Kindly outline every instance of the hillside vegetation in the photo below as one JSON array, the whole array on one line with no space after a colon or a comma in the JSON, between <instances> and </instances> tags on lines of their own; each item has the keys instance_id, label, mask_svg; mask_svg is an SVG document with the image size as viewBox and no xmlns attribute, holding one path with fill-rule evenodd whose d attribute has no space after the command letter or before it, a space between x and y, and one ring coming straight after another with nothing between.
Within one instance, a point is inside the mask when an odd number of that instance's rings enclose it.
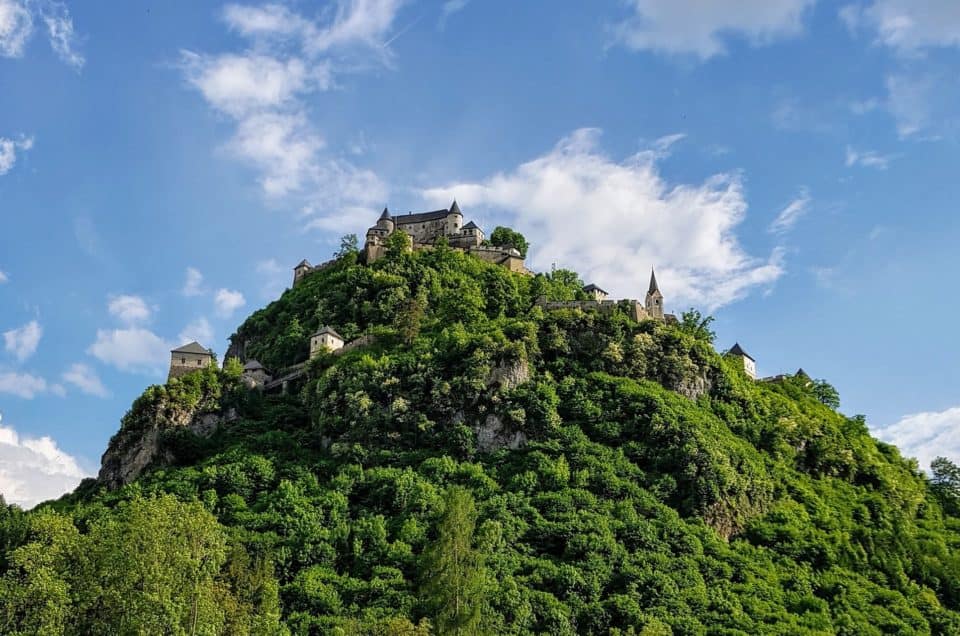
<instances>
[{"instance_id":1,"label":"hillside vegetation","mask_svg":"<svg viewBox=\"0 0 960 636\"><path fill-rule=\"evenodd\" d=\"M578 298L583 283L570 271L524 277L446 248L409 253L397 232L387 257L369 267L357 263L355 252L309 277L238 327L233 346L276 372L308 359L310 333L329 324L348 340L373 334L373 344L308 361L306 378L287 395L265 395L243 388L238 365L205 370L150 389L132 405L110 447L118 453L153 443L148 470L119 489L88 480L76 492L27 514L11 506L0 508L0 633L9 634L645 634L960 634L960 517L899 450L871 438L862 417L847 417L826 406L803 377L772 383L754 382L715 351L707 328L634 321L625 314L542 310L534 300ZM213 427L188 426L206 415L216 416Z\"/></svg>"}]
</instances>

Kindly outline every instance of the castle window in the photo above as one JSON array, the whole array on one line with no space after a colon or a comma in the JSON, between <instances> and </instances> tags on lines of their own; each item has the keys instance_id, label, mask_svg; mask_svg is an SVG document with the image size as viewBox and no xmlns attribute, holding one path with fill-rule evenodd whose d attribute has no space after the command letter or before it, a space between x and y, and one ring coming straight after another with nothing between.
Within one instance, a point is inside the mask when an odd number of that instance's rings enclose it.
<instances>
[{"instance_id":1,"label":"castle window","mask_svg":"<svg viewBox=\"0 0 960 636\"><path fill-rule=\"evenodd\" d=\"M183 357L181 359L181 364L186 364L186 359L187 358Z\"/></svg>"}]
</instances>

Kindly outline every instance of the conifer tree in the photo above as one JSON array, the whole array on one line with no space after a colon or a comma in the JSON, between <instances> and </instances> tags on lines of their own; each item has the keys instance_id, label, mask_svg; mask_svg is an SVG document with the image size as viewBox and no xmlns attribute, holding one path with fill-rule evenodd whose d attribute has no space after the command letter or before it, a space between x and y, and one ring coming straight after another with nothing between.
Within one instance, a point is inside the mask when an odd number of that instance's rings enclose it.
<instances>
[{"instance_id":1,"label":"conifer tree","mask_svg":"<svg viewBox=\"0 0 960 636\"><path fill-rule=\"evenodd\" d=\"M425 601L432 611L437 633L443 635L469 636L482 633L482 610L485 602L486 576L482 556L473 544L477 515L474 499L464 487L455 486L449 488L445 495L445 511L439 523L437 540L425 551L422 573L422 585Z\"/></svg>"}]
</instances>

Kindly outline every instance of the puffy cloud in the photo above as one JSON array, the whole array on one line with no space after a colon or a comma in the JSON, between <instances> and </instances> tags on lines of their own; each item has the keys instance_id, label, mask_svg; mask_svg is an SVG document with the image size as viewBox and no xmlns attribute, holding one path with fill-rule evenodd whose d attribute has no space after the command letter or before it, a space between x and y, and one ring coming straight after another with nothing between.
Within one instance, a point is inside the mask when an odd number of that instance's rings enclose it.
<instances>
[{"instance_id":1,"label":"puffy cloud","mask_svg":"<svg viewBox=\"0 0 960 636\"><path fill-rule=\"evenodd\" d=\"M809 212L811 199L808 190L804 188L798 197L791 201L778 215L770 225L769 232L777 234L784 234L791 230L801 217L805 215Z\"/></svg>"},{"instance_id":2,"label":"puffy cloud","mask_svg":"<svg viewBox=\"0 0 960 636\"><path fill-rule=\"evenodd\" d=\"M109 364L121 370L145 373L160 373L168 363L171 344L149 330L138 327L108 330L98 330L95 341L86 351L102 362Z\"/></svg>"},{"instance_id":3,"label":"puffy cloud","mask_svg":"<svg viewBox=\"0 0 960 636\"><path fill-rule=\"evenodd\" d=\"M332 88L336 72L365 68L369 57L380 63L390 56L386 39L401 4L399 0L340 0L318 20L308 19L278 3L259 6L227 5L222 15L227 26L251 42L251 49L241 53L205 54L183 51L181 64L188 83L201 93L211 107L233 119L237 127L226 149L234 156L256 168L263 191L269 197L293 198L322 219L361 206L365 208L386 198L386 187L373 172L357 167L327 148L326 142L310 120L307 95Z\"/></svg>"},{"instance_id":4,"label":"puffy cloud","mask_svg":"<svg viewBox=\"0 0 960 636\"><path fill-rule=\"evenodd\" d=\"M23 55L24 49L33 29L33 22L31 14L27 9L24 2L17 0L0 0L0 56L16 58Z\"/></svg>"},{"instance_id":5,"label":"puffy cloud","mask_svg":"<svg viewBox=\"0 0 960 636\"><path fill-rule=\"evenodd\" d=\"M869 150L857 150L850 146L847 146L846 151L845 165L848 167L858 166L875 168L881 170L886 170L894 156L890 155L883 155L875 151Z\"/></svg>"},{"instance_id":6,"label":"puffy cloud","mask_svg":"<svg viewBox=\"0 0 960 636\"><path fill-rule=\"evenodd\" d=\"M960 462L960 407L954 407L938 412L923 412L904 416L898 422L872 431L876 437L899 447L906 456L916 457L922 469L929 469L930 462L938 456L945 456L956 462Z\"/></svg>"},{"instance_id":7,"label":"puffy cloud","mask_svg":"<svg viewBox=\"0 0 960 636\"><path fill-rule=\"evenodd\" d=\"M110 393L103 384L95 370L88 365L81 363L74 363L63 375L63 380L75 386L84 393L99 397L109 397Z\"/></svg>"},{"instance_id":8,"label":"puffy cloud","mask_svg":"<svg viewBox=\"0 0 960 636\"><path fill-rule=\"evenodd\" d=\"M246 302L242 293L238 291L222 288L217 291L214 297L214 303L217 314L223 317L228 317L232 315L235 310L243 306Z\"/></svg>"},{"instance_id":9,"label":"puffy cloud","mask_svg":"<svg viewBox=\"0 0 960 636\"><path fill-rule=\"evenodd\" d=\"M32 399L38 395L46 392L51 389L43 378L27 373L7 372L0 371L0 393L10 394L25 399Z\"/></svg>"},{"instance_id":10,"label":"puffy cloud","mask_svg":"<svg viewBox=\"0 0 960 636\"><path fill-rule=\"evenodd\" d=\"M201 317L191 322L182 330L178 336L178 342L185 344L194 341L202 343L207 347L214 339L214 334L213 329L209 322L206 318Z\"/></svg>"},{"instance_id":11,"label":"puffy cloud","mask_svg":"<svg viewBox=\"0 0 960 636\"><path fill-rule=\"evenodd\" d=\"M59 57L66 63L78 68L84 64L84 58L76 50L77 39L71 17L65 4L54 0L0 0L0 56L15 58L22 57L27 43L34 32L34 16L39 17L46 27L50 44Z\"/></svg>"},{"instance_id":12,"label":"puffy cloud","mask_svg":"<svg viewBox=\"0 0 960 636\"><path fill-rule=\"evenodd\" d=\"M81 480L92 475L80 467L78 460L61 450L53 439L47 436L35 438L20 435L13 427L0 426L0 492L6 501L28 509L43 501L56 498L75 488Z\"/></svg>"},{"instance_id":13,"label":"puffy cloud","mask_svg":"<svg viewBox=\"0 0 960 636\"><path fill-rule=\"evenodd\" d=\"M910 54L920 49L932 47L960 47L960 5L954 0L875 0L868 6L849 5L841 10L841 18L854 30L865 27L875 31L879 42L900 52Z\"/></svg>"},{"instance_id":14,"label":"puffy cloud","mask_svg":"<svg viewBox=\"0 0 960 636\"><path fill-rule=\"evenodd\" d=\"M0 176L4 175L12 169L16 163L18 151L22 151L29 150L33 145L33 138L23 137L17 140L0 137Z\"/></svg>"},{"instance_id":15,"label":"puffy cloud","mask_svg":"<svg viewBox=\"0 0 960 636\"><path fill-rule=\"evenodd\" d=\"M38 345L43 333L43 329L37 321L34 320L22 326L3 333L6 351L10 353L19 361L24 361L36 352Z\"/></svg>"},{"instance_id":16,"label":"puffy cloud","mask_svg":"<svg viewBox=\"0 0 960 636\"><path fill-rule=\"evenodd\" d=\"M814 4L815 0L720 0L709 2L698 0L625 0L632 12L630 17L612 28L616 41L629 48L637 50L649 50L670 54L692 54L704 60L726 52L726 38L732 35L740 36L754 45L763 45L781 39L802 34L804 13Z\"/></svg>"},{"instance_id":17,"label":"puffy cloud","mask_svg":"<svg viewBox=\"0 0 960 636\"><path fill-rule=\"evenodd\" d=\"M111 298L108 303L108 310L111 315L117 318L122 322L131 325L148 321L151 315L151 311L144 299L135 295L120 295Z\"/></svg>"},{"instance_id":18,"label":"puffy cloud","mask_svg":"<svg viewBox=\"0 0 960 636\"><path fill-rule=\"evenodd\" d=\"M182 292L183 295L189 297L198 296L204 293L203 286L203 275L199 270L193 267L188 267L186 270L186 276Z\"/></svg>"},{"instance_id":19,"label":"puffy cloud","mask_svg":"<svg viewBox=\"0 0 960 636\"><path fill-rule=\"evenodd\" d=\"M663 151L656 149L640 152L622 161L611 160L598 149L598 129L582 129L561 140L551 151L508 172L497 174L479 182L456 183L427 189L421 194L432 204L445 205L455 196L466 211L472 205L502 212L502 220L537 238L529 257L532 267L548 270L553 263L577 269L590 280L622 296L643 297L651 267L656 265L658 277L669 301L677 305L700 303L712 309L741 298L754 288L772 284L783 272L781 251L775 250L766 258L751 257L741 246L734 230L745 218L747 207L740 176L735 173L713 175L700 184L669 184L660 174L656 163Z\"/></svg>"}]
</instances>

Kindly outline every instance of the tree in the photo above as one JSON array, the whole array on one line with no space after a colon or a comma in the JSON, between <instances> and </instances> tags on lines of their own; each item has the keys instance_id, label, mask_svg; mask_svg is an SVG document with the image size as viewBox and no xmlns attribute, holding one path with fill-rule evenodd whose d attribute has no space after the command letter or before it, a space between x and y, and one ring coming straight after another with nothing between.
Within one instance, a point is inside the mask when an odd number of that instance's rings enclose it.
<instances>
[{"instance_id":1,"label":"tree","mask_svg":"<svg viewBox=\"0 0 960 636\"><path fill-rule=\"evenodd\" d=\"M510 228L501 226L497 226L491 235L489 240L492 245L505 248L514 248L518 250L522 257L526 258L529 244L525 237L520 233Z\"/></svg>"},{"instance_id":2,"label":"tree","mask_svg":"<svg viewBox=\"0 0 960 636\"><path fill-rule=\"evenodd\" d=\"M401 309L397 314L395 324L401 337L405 343L410 344L414 341L419 334L427 303L426 288L421 288L420 292L406 301Z\"/></svg>"},{"instance_id":3,"label":"tree","mask_svg":"<svg viewBox=\"0 0 960 636\"><path fill-rule=\"evenodd\" d=\"M412 250L412 239L409 234L401 230L396 230L386 239L386 251L387 257L395 261L400 255L408 253Z\"/></svg>"},{"instance_id":4,"label":"tree","mask_svg":"<svg viewBox=\"0 0 960 636\"><path fill-rule=\"evenodd\" d=\"M822 379L812 381L811 390L815 398L823 404L835 410L840 407L840 399L837 390L829 383Z\"/></svg>"},{"instance_id":5,"label":"tree","mask_svg":"<svg viewBox=\"0 0 960 636\"><path fill-rule=\"evenodd\" d=\"M357 234L350 233L341 237L340 242L340 246L338 250L334 255L337 258L341 258L345 256L359 252L359 246Z\"/></svg>"},{"instance_id":6,"label":"tree","mask_svg":"<svg viewBox=\"0 0 960 636\"><path fill-rule=\"evenodd\" d=\"M937 457L931 463L932 476L931 483L931 489L941 503L946 513L955 516L960 516L960 467L945 457Z\"/></svg>"},{"instance_id":7,"label":"tree","mask_svg":"<svg viewBox=\"0 0 960 636\"><path fill-rule=\"evenodd\" d=\"M486 577L482 556L473 543L477 516L474 499L464 487L453 486L446 491L444 512L438 526L438 537L425 552L422 571L423 589L427 604L433 612L438 633L464 636L481 633L482 609L485 603Z\"/></svg>"},{"instance_id":8,"label":"tree","mask_svg":"<svg viewBox=\"0 0 960 636\"><path fill-rule=\"evenodd\" d=\"M688 333L696 338L704 340L713 344L716 334L709 327L714 321L713 316L703 316L700 311L690 307L689 311L682 312L679 328L686 333Z\"/></svg>"}]
</instances>

